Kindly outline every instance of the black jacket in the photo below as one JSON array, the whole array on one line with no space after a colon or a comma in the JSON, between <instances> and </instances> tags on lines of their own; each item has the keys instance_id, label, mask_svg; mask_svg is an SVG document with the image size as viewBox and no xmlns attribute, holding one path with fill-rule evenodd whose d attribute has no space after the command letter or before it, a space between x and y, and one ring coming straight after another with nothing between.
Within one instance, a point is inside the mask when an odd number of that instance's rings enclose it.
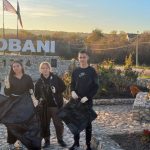
<instances>
[{"instance_id":1,"label":"black jacket","mask_svg":"<svg viewBox=\"0 0 150 150\"><path fill-rule=\"evenodd\" d=\"M58 108L62 107L63 103L63 97L62 93L65 91L66 87L64 83L58 76L51 73L50 72L50 76L46 79L42 74L41 76L38 80L35 85L35 96L39 101L41 97L43 100L43 101L47 102L49 108L50 107L60 107ZM56 90L56 93L52 93L51 88L51 86L54 86Z\"/></svg>"}]
</instances>

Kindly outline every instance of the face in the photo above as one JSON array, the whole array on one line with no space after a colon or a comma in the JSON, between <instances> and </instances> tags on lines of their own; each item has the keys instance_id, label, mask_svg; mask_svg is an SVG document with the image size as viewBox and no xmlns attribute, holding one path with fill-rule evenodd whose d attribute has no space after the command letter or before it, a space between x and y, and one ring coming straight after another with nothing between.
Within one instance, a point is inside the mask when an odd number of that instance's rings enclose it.
<instances>
[{"instance_id":1,"label":"face","mask_svg":"<svg viewBox=\"0 0 150 150\"><path fill-rule=\"evenodd\" d=\"M79 63L83 65L88 63L88 59L89 59L88 55L84 53L79 53L78 56Z\"/></svg>"},{"instance_id":2,"label":"face","mask_svg":"<svg viewBox=\"0 0 150 150\"><path fill-rule=\"evenodd\" d=\"M12 66L12 68L15 74L22 73L22 66L18 63L14 63Z\"/></svg>"},{"instance_id":3,"label":"face","mask_svg":"<svg viewBox=\"0 0 150 150\"><path fill-rule=\"evenodd\" d=\"M48 65L44 64L43 64L40 69L41 74L43 74L45 76L49 76L50 72L50 69Z\"/></svg>"}]
</instances>

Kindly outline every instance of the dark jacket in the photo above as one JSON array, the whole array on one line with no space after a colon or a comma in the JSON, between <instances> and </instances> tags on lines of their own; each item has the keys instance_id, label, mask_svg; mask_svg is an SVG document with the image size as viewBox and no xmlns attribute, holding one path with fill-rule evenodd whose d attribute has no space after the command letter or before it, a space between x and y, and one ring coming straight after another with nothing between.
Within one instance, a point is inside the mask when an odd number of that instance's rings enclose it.
<instances>
[{"instance_id":1,"label":"dark jacket","mask_svg":"<svg viewBox=\"0 0 150 150\"><path fill-rule=\"evenodd\" d=\"M74 70L72 74L71 89L71 91L75 91L79 97L80 98L87 97L88 99L88 101L87 101L91 106L93 102L92 101L93 96L95 95L97 91L99 86L98 83L98 77L96 72L94 68L90 66L86 67L88 68L83 68L79 67Z\"/></svg>"},{"instance_id":2,"label":"dark jacket","mask_svg":"<svg viewBox=\"0 0 150 150\"><path fill-rule=\"evenodd\" d=\"M54 73L50 73L50 76L46 79L42 74L41 76L38 80L35 85L35 96L39 101L42 97L43 101L47 102L49 108L50 107L60 107L58 108L62 107L63 103L63 97L62 93L65 91L66 87L64 83L58 76L53 74ZM54 86L56 90L56 93L52 93L51 88L51 86Z\"/></svg>"}]
</instances>

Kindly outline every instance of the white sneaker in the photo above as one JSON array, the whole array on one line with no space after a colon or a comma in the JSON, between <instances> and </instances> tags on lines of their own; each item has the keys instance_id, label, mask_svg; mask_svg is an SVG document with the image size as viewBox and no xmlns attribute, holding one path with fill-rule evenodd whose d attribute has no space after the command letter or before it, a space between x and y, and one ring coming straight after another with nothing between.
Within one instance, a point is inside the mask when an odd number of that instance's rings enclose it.
<instances>
[{"instance_id":1,"label":"white sneaker","mask_svg":"<svg viewBox=\"0 0 150 150\"><path fill-rule=\"evenodd\" d=\"M14 144L9 144L9 150L15 150L15 148Z\"/></svg>"}]
</instances>

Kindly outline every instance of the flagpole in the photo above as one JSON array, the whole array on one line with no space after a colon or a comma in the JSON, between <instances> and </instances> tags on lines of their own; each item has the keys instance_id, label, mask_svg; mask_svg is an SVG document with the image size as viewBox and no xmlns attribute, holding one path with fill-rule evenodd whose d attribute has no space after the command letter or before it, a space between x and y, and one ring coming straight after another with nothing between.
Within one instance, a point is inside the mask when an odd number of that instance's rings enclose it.
<instances>
[{"instance_id":1,"label":"flagpole","mask_svg":"<svg viewBox=\"0 0 150 150\"><path fill-rule=\"evenodd\" d=\"M4 0L3 1L3 38L5 38L5 32L4 19Z\"/></svg>"},{"instance_id":2,"label":"flagpole","mask_svg":"<svg viewBox=\"0 0 150 150\"><path fill-rule=\"evenodd\" d=\"M17 1L17 40L18 38L18 0Z\"/></svg>"}]
</instances>

